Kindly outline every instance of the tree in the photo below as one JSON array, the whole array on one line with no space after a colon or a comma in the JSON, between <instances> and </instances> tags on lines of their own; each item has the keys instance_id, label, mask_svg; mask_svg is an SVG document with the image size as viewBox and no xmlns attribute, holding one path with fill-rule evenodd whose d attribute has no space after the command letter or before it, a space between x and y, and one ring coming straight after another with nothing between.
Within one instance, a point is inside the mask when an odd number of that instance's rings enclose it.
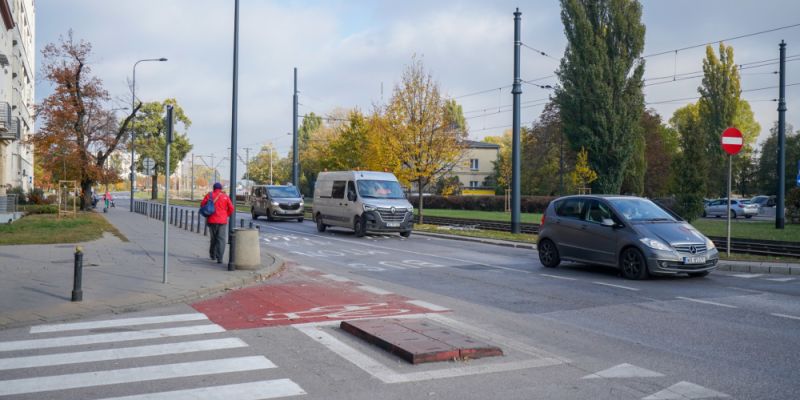
<instances>
[{"instance_id":1,"label":"tree","mask_svg":"<svg viewBox=\"0 0 800 400\"><path fill-rule=\"evenodd\" d=\"M698 102L698 111L704 132L706 155L710 159L707 186L707 194L714 196L725 196L727 183L727 157L720 145L720 138L723 131L727 128L734 125L734 119L740 107L740 79L737 65L734 63L733 48L719 43L719 58L714 52L711 46L706 46L706 57L703 62L703 69L704 75L702 83L698 90L701 96ZM752 143L752 139L747 138L746 142Z\"/></svg>"},{"instance_id":2,"label":"tree","mask_svg":"<svg viewBox=\"0 0 800 400\"><path fill-rule=\"evenodd\" d=\"M588 152L583 148L577 153L577 160L575 168L571 174L570 174L573 185L578 188L581 194L586 194L582 192L590 184L598 178L598 174L590 168L588 161Z\"/></svg>"},{"instance_id":3,"label":"tree","mask_svg":"<svg viewBox=\"0 0 800 400\"><path fill-rule=\"evenodd\" d=\"M678 131L664 125L660 116L653 110L648 110L643 113L641 120L645 140L646 168L644 179L644 195L651 198L664 197L669 194L674 170L673 162L677 156L679 144Z\"/></svg>"},{"instance_id":4,"label":"tree","mask_svg":"<svg viewBox=\"0 0 800 400\"><path fill-rule=\"evenodd\" d=\"M600 174L592 186L595 193L619 193L626 170L634 153L637 137L641 135L640 118L644 110L642 74L644 70L644 62L640 56L644 46L645 26L641 23L642 5L636 0L609 0L601 1L579 0L561 0L561 16L567 39L567 46L557 74L561 84L555 89L555 99L559 108L564 131L573 150L585 149L590 153L589 165Z\"/></svg>"},{"instance_id":5,"label":"tree","mask_svg":"<svg viewBox=\"0 0 800 400\"><path fill-rule=\"evenodd\" d=\"M699 107L695 104L690 104L675 111L670 122L672 126L680 135L680 152L674 165L674 189L677 199L676 212L689 221L697 218L703 211L703 200L706 193L706 186L708 166L710 161L706 156L706 138L699 115Z\"/></svg>"},{"instance_id":6,"label":"tree","mask_svg":"<svg viewBox=\"0 0 800 400\"><path fill-rule=\"evenodd\" d=\"M441 95L438 85L424 68L420 60L414 59L410 65L406 67L400 84L396 86L381 122L382 141L400 163L395 169L395 174L403 181L416 183L419 196L419 221L423 224L423 193L428 184L440 174L453 168L463 155L467 134L465 130L458 129L458 119L451 108L448 112L447 102Z\"/></svg>"},{"instance_id":7,"label":"tree","mask_svg":"<svg viewBox=\"0 0 800 400\"><path fill-rule=\"evenodd\" d=\"M572 168L568 166L574 164L575 154L569 147L564 138L560 112L556 103L550 102L544 108L538 119L530 129L521 129L522 154L521 159L522 193L530 195L553 195L561 192L561 161L563 149L564 174L568 175ZM571 191L571 186L568 176L564 179L565 193Z\"/></svg>"},{"instance_id":8,"label":"tree","mask_svg":"<svg viewBox=\"0 0 800 400\"><path fill-rule=\"evenodd\" d=\"M777 158L778 152L777 121L770 130L770 135L765 141L762 146L756 173L756 180L761 193L769 195L777 195L778 189ZM786 125L785 172L785 194L794 186L797 174L797 162L800 162L800 131L793 133L793 127L787 123Z\"/></svg>"},{"instance_id":9,"label":"tree","mask_svg":"<svg viewBox=\"0 0 800 400\"><path fill-rule=\"evenodd\" d=\"M494 185L496 194L505 195L505 190L510 188L511 178L511 168L512 134L509 129L500 136L488 136L483 139L485 142L500 145L497 158L493 163L493 172L491 181Z\"/></svg>"},{"instance_id":10,"label":"tree","mask_svg":"<svg viewBox=\"0 0 800 400\"><path fill-rule=\"evenodd\" d=\"M91 43L73 38L73 34L70 30L66 37L60 37L60 44L47 44L42 52L44 58L42 69L44 78L55 86L53 93L44 99L37 109L37 124L39 128L32 140L35 150L36 158L42 161L41 168L50 172L55 178L78 180L82 191L81 208L87 211L91 205L91 189L94 184L115 173L105 166L108 156L128 139L128 127L142 104L135 106L121 122L116 118L114 109L109 108L110 97L99 79L93 76L88 62L92 56Z\"/></svg>"},{"instance_id":11,"label":"tree","mask_svg":"<svg viewBox=\"0 0 800 400\"><path fill-rule=\"evenodd\" d=\"M191 121L186 115L175 99L167 99L162 102L150 102L142 105L140 111L131 124L136 136L135 145L139 155L137 162L137 169L141 172L145 171L142 162L146 157L155 160L155 168L151 177L152 183L151 199L158 199L158 175L164 175L169 176L173 174L178 162L186 157L193 147L189 142L187 134L179 132L180 124L185 132L191 125ZM176 121L170 155L170 170L165 174L166 161L165 157L166 143L166 123L165 118L167 105L172 105L174 110L174 121Z\"/></svg>"}]
</instances>

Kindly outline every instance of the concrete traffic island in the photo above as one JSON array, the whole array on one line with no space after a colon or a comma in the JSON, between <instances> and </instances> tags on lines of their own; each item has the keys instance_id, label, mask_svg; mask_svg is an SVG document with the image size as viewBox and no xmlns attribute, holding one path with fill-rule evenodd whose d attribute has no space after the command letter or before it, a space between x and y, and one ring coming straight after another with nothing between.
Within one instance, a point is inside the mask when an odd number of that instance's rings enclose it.
<instances>
[{"instance_id":1,"label":"concrete traffic island","mask_svg":"<svg viewBox=\"0 0 800 400\"><path fill-rule=\"evenodd\" d=\"M344 321L340 325L341 329L353 335L392 353L413 364L446 361L475 359L485 357L502 356L504 352L500 348L456 332L451 329L424 319L369 319Z\"/></svg>"}]
</instances>

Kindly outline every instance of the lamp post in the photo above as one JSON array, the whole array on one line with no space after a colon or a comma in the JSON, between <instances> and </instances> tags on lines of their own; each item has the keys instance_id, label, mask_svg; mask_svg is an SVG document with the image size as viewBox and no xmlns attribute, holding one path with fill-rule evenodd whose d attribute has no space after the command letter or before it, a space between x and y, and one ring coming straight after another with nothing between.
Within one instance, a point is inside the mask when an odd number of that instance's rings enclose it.
<instances>
[{"instance_id":1,"label":"lamp post","mask_svg":"<svg viewBox=\"0 0 800 400\"><path fill-rule=\"evenodd\" d=\"M130 212L133 212L135 179L135 132L131 127L131 155L130 178ZM131 112L134 112L135 108L135 98L136 66L142 62L152 61L165 62L168 58L163 58L143 59L135 62L133 68L132 91L132 103Z\"/></svg>"}]
</instances>

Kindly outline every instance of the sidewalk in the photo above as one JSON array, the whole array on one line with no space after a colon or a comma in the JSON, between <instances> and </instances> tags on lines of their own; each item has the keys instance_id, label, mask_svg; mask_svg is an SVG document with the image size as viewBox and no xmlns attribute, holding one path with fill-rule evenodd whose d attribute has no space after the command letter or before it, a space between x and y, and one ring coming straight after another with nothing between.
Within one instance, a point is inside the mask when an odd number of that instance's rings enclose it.
<instances>
[{"instance_id":1,"label":"sidewalk","mask_svg":"<svg viewBox=\"0 0 800 400\"><path fill-rule=\"evenodd\" d=\"M262 268L256 271L227 271L227 263L218 264L208 258L209 237L170 226L168 283L162 284L163 258L163 222L128 211L127 207L116 207L104 216L130 241L126 243L108 233L101 239L91 242L78 244L83 248L83 302L71 302L73 279L75 244L0 246L0 329L75 319L93 315L127 312L171 304L192 301L262 280L280 269L284 262L279 258L261 251Z\"/></svg>"},{"instance_id":2,"label":"sidewalk","mask_svg":"<svg viewBox=\"0 0 800 400\"><path fill-rule=\"evenodd\" d=\"M800 264L777 262L743 261L725 260L719 260L717 271L724 271L765 274L800 275ZM457 240L510 247L529 249L536 252L536 245L533 244L494 239L471 237L440 233L420 232L415 230L414 235L433 237L444 239Z\"/></svg>"}]
</instances>

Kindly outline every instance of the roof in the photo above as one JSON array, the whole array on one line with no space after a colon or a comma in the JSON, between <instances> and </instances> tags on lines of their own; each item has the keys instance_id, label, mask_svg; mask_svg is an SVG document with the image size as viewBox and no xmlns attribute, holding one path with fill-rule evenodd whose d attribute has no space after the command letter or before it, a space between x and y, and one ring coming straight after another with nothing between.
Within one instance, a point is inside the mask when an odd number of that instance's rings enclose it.
<instances>
[{"instance_id":1,"label":"roof","mask_svg":"<svg viewBox=\"0 0 800 400\"><path fill-rule=\"evenodd\" d=\"M495 149L499 149L500 147L499 145L491 143L478 141L466 140L467 147L470 148L478 148Z\"/></svg>"}]
</instances>

